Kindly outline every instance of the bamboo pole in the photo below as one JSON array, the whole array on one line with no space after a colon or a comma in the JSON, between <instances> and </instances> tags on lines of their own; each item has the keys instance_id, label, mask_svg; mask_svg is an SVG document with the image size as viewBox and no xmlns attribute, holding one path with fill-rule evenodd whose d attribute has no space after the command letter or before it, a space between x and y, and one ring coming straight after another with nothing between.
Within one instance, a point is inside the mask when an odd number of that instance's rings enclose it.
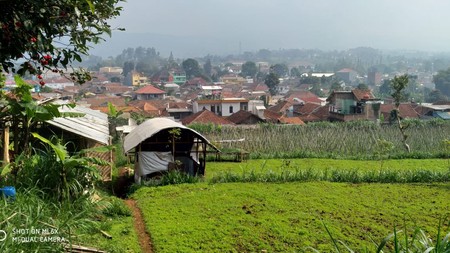
<instances>
[{"instance_id":1,"label":"bamboo pole","mask_svg":"<svg viewBox=\"0 0 450 253\"><path fill-rule=\"evenodd\" d=\"M5 126L4 131L4 151L3 149L4 153L3 165L6 165L10 163L9 150L9 126Z\"/></svg>"}]
</instances>

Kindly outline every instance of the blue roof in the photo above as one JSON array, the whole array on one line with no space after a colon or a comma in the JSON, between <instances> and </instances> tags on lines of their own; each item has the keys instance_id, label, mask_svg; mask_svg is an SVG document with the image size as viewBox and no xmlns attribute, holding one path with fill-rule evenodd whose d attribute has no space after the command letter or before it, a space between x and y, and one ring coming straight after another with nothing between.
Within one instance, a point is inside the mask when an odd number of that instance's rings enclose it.
<instances>
[{"instance_id":1,"label":"blue roof","mask_svg":"<svg viewBox=\"0 0 450 253\"><path fill-rule=\"evenodd\" d=\"M441 112L437 111L436 113L435 111L435 115L440 118L446 120L450 120L450 112Z\"/></svg>"}]
</instances>

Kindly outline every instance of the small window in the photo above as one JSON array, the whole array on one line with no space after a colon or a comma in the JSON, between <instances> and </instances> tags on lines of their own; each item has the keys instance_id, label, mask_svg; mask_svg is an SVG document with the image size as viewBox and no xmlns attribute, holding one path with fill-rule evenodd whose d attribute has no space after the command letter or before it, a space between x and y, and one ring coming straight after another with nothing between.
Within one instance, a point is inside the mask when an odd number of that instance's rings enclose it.
<instances>
[{"instance_id":1,"label":"small window","mask_svg":"<svg viewBox=\"0 0 450 253\"><path fill-rule=\"evenodd\" d=\"M229 109L229 113L233 113L233 106L230 106Z\"/></svg>"}]
</instances>

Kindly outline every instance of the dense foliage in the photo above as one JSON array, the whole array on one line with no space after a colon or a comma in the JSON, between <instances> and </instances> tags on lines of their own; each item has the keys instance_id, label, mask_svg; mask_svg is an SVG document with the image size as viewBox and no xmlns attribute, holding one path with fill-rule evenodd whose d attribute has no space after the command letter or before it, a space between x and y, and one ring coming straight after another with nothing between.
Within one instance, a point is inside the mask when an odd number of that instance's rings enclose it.
<instances>
[{"instance_id":1,"label":"dense foliage","mask_svg":"<svg viewBox=\"0 0 450 253\"><path fill-rule=\"evenodd\" d=\"M450 68L448 69L439 71L438 74L433 77L433 82L435 83L436 87L436 89L440 90L442 93L448 97L450 97Z\"/></svg>"},{"instance_id":2,"label":"dense foliage","mask_svg":"<svg viewBox=\"0 0 450 253\"><path fill-rule=\"evenodd\" d=\"M60 68L66 69L74 61L81 61L81 55L88 53L89 43L97 43L102 39L101 35L105 33L111 34L111 28L107 21L118 16L121 8L116 6L121 0L86 0L82 1L74 0L51 0L43 1L37 0L23 1L7 0L2 2L2 14L0 18L0 64L5 71L16 72L21 75L28 73L38 75L47 70L64 73ZM87 77L85 72L71 74L71 78L82 83ZM19 67L14 66L16 62L21 62Z\"/></svg>"}]
</instances>

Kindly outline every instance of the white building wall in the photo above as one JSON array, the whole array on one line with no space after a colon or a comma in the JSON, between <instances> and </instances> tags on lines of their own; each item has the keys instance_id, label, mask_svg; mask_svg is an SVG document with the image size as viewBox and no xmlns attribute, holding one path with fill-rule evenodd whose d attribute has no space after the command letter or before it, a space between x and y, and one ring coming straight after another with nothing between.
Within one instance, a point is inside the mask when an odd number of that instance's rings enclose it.
<instances>
[{"instance_id":1,"label":"white building wall","mask_svg":"<svg viewBox=\"0 0 450 253\"><path fill-rule=\"evenodd\" d=\"M222 103L222 116L229 116L239 111L240 109L240 102L238 103L224 103L226 102ZM233 108L231 114L230 111L230 107L232 107Z\"/></svg>"}]
</instances>

